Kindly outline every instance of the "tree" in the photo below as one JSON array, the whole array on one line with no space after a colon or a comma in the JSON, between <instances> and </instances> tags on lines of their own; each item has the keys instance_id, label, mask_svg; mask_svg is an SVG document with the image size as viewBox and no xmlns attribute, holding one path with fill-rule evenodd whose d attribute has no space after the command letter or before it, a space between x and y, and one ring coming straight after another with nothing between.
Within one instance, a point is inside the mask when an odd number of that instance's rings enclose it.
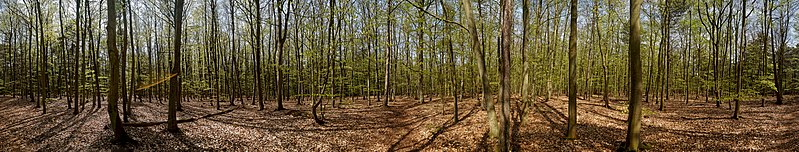
<instances>
[{"instance_id":1,"label":"tree","mask_svg":"<svg viewBox=\"0 0 799 152\"><path fill-rule=\"evenodd\" d=\"M36 19L38 23L39 27L37 29L37 37L38 39L37 44L40 57L39 66L39 81L38 79L39 87L39 98L38 102L42 109L42 114L47 113L47 101L50 94L49 90L49 86L48 77L49 77L48 70L48 51L46 48L44 30L44 24L41 4L41 0L36 0L35 4L36 14Z\"/></svg>"},{"instance_id":2,"label":"tree","mask_svg":"<svg viewBox=\"0 0 799 152\"><path fill-rule=\"evenodd\" d=\"M182 26L183 14L183 10L184 0L175 0L174 17L173 19L174 23L175 35L173 51L173 63L171 72L174 76L170 81L169 105L168 108L168 121L167 130L174 133L179 131L177 123L176 113L177 109L177 104L181 98L181 68L180 64L181 56Z\"/></svg>"},{"instance_id":3,"label":"tree","mask_svg":"<svg viewBox=\"0 0 799 152\"><path fill-rule=\"evenodd\" d=\"M283 98L285 95L283 87L283 58L283 54L285 47L284 47L287 36L288 18L288 13L284 13L283 6L286 0L276 0L279 2L276 4L277 10L276 30L276 47L278 51L278 68L276 68L277 78L276 76L277 87L276 85L277 106L277 110L286 110L283 106ZM292 3L288 3L289 6Z\"/></svg>"},{"instance_id":4,"label":"tree","mask_svg":"<svg viewBox=\"0 0 799 152\"><path fill-rule=\"evenodd\" d=\"M603 82L603 86L602 101L604 101L604 106L608 108L611 108L609 104L610 101L609 96L609 89L608 70L608 66L607 64L605 51L603 51L602 39L601 24L602 24L598 14L599 12L598 8L599 2L598 0L594 0L595 6L593 11L594 15L594 29L596 32L596 37L598 44L598 48L600 53L602 65Z\"/></svg>"},{"instance_id":5,"label":"tree","mask_svg":"<svg viewBox=\"0 0 799 152\"><path fill-rule=\"evenodd\" d=\"M488 123L490 128L490 134L493 138L499 135L499 128L496 119L496 114L492 97L492 93L489 85L488 78L486 71L485 62L485 52L482 44L479 37L476 23L472 14L471 4L471 0L461 0L462 11L465 15L467 26L461 28L466 28L469 33L471 41L470 41L472 53L477 57L477 61L478 69L480 76L482 91L482 102L483 108L487 110Z\"/></svg>"},{"instance_id":6,"label":"tree","mask_svg":"<svg viewBox=\"0 0 799 152\"><path fill-rule=\"evenodd\" d=\"M126 8L131 4L123 1L124 6L122 10L122 28L124 29L122 35L122 41L121 54L120 58L117 59L121 61L120 69L121 73L120 83L122 92L121 97L123 100L123 110L122 108L123 114L123 122L129 122L128 118L130 115L130 99L128 96L128 89L126 81L126 75L125 75L127 67L127 52L129 44L128 33L130 29L129 24L129 19L128 15L130 12Z\"/></svg>"},{"instance_id":7,"label":"tree","mask_svg":"<svg viewBox=\"0 0 799 152\"><path fill-rule=\"evenodd\" d=\"M577 85L575 80L577 75L576 71L576 67L577 31L577 19L579 14L577 14L577 0L571 0L570 5L571 5L570 18L569 52L569 79L568 85L569 89L568 102L568 129L566 137L568 139L576 139L577 111L577 100L576 102Z\"/></svg>"},{"instance_id":8,"label":"tree","mask_svg":"<svg viewBox=\"0 0 799 152\"><path fill-rule=\"evenodd\" d=\"M93 79L95 83L94 85L95 99L92 105L97 107L98 108L102 107L101 106L100 101L101 95L100 91L99 68L99 47L96 47L96 45L90 45L89 50L95 50L92 54L93 68L93 72L94 70L95 74L93 74ZM85 0L85 15L87 18L88 23L92 23L92 18L87 14L90 14L91 9L89 9L89 0ZM89 37L89 41L92 41L93 37L93 34L91 28L91 24L84 24L86 25L85 29L86 29ZM99 44L99 37L98 35L98 40L97 44Z\"/></svg>"},{"instance_id":9,"label":"tree","mask_svg":"<svg viewBox=\"0 0 799 152\"><path fill-rule=\"evenodd\" d=\"M392 18L393 18L392 14L393 10L391 4L392 6L392 0L388 0L387 6L388 8L387 12L388 16L387 23L387 41L385 53L385 70L384 89L384 93L383 93L386 98L383 103L383 107L388 107L388 103L390 99L390 89L391 83L390 78L391 74L390 65L391 61L392 43ZM331 4L331 12L333 12L333 4ZM335 3L335 0L331 0L331 3ZM332 14L331 16L331 21L332 19ZM332 25L332 20L331 23Z\"/></svg>"},{"instance_id":10,"label":"tree","mask_svg":"<svg viewBox=\"0 0 799 152\"><path fill-rule=\"evenodd\" d=\"M746 35L746 18L748 18L747 9L747 5L746 7L747 0L742 0L741 5L742 5L741 20L741 25L742 33L740 34L742 37L740 40L741 44L740 46L742 50L739 51L739 55L744 55L740 58L738 58L737 65L737 74L736 91L735 106L732 118L734 119L738 119L739 117L740 108L741 92L740 92L743 84L742 83L742 71L744 70L742 66L744 61L746 60L745 54L746 50L746 40L747 42Z\"/></svg>"},{"instance_id":11,"label":"tree","mask_svg":"<svg viewBox=\"0 0 799 152\"><path fill-rule=\"evenodd\" d=\"M425 100L425 88L428 86L425 86L424 79L425 72L424 67L424 49L425 41L424 36L425 20L424 15L421 10L418 13L418 25L416 33L417 33L417 40L418 42L416 50L417 50L418 77L419 77L416 91L417 93L417 97L420 103L423 103ZM424 0L419 0L419 4L425 5Z\"/></svg>"},{"instance_id":12,"label":"tree","mask_svg":"<svg viewBox=\"0 0 799 152\"><path fill-rule=\"evenodd\" d=\"M233 88L233 93L230 100L230 105L235 105L234 102L237 96L241 93L239 89L241 88L239 83L241 82L239 69L238 56L238 52L239 48L236 45L237 42L236 37L236 31L235 16L236 12L235 5L236 4L234 0L229 0L230 18L230 31L231 37L230 39L231 47L230 49L232 53L231 58L232 56L232 61L233 77L235 77ZM242 98L241 104L244 105L244 102Z\"/></svg>"},{"instance_id":13,"label":"tree","mask_svg":"<svg viewBox=\"0 0 799 152\"><path fill-rule=\"evenodd\" d=\"M528 38L529 30L529 8L529 0L522 0L522 28L523 26L522 33L522 43L520 51L521 53L523 67L522 76L522 84L521 88L522 100L521 98L523 104L527 104L529 99L528 100L529 76L529 63L527 54L526 54L528 46L529 36ZM526 107L523 108L526 109Z\"/></svg>"},{"instance_id":14,"label":"tree","mask_svg":"<svg viewBox=\"0 0 799 152\"><path fill-rule=\"evenodd\" d=\"M714 80L713 87L714 99L716 102L716 107L720 107L720 103L719 84L719 57L720 48L722 37L722 27L726 21L730 19L725 19L723 15L729 12L727 8L732 4L731 0L726 6L722 6L722 2L716 1L712 1L712 5L709 5L707 1L703 1L704 7L705 5L704 14L707 21L700 19L700 20L707 34L709 35L712 46L713 56L713 74ZM700 16L704 13L700 12Z\"/></svg>"},{"instance_id":15,"label":"tree","mask_svg":"<svg viewBox=\"0 0 799 152\"><path fill-rule=\"evenodd\" d=\"M501 96L500 101L501 105L500 122L501 128L500 130L501 134L499 137L499 151L510 151L510 122L510 85L510 52L513 41L511 37L512 33L513 17L513 13L514 7L513 0L502 0L501 2L501 34L502 39L500 56L501 56L499 69L501 78L500 85L500 94Z\"/></svg>"},{"instance_id":16,"label":"tree","mask_svg":"<svg viewBox=\"0 0 799 152\"><path fill-rule=\"evenodd\" d=\"M640 52L641 41L639 20L642 0L630 0L630 12L629 29L630 33L629 40L629 54L630 86L630 92L627 123L627 133L626 140L622 147L624 151L639 151L641 143L640 135L641 121L641 106L642 92L641 88L642 70Z\"/></svg>"},{"instance_id":17,"label":"tree","mask_svg":"<svg viewBox=\"0 0 799 152\"><path fill-rule=\"evenodd\" d=\"M458 107L459 97L459 88L457 84L458 77L457 72L455 65L455 55L453 51L453 47L451 33L452 30L450 24L445 24L444 30L446 34L445 35L445 43L447 51L449 58L449 73L452 77L451 83L449 84L453 87L452 90L454 101L453 118L454 122L459 122L459 111ZM443 0L440 1L442 7L442 11L445 17L445 20L451 20L452 16L450 10L450 6L446 4Z\"/></svg>"},{"instance_id":18,"label":"tree","mask_svg":"<svg viewBox=\"0 0 799 152\"><path fill-rule=\"evenodd\" d=\"M259 0L253 0L252 4L254 4L255 14L255 22L250 25L254 24L255 28L255 35L253 35L255 40L253 44L251 44L254 48L253 52L255 57L255 76L254 74L256 89L256 93L258 97L258 102L259 110L263 110L264 108L263 94L262 87L263 87L261 77L261 48L262 44L261 35L262 37L261 30L261 9Z\"/></svg>"},{"instance_id":19,"label":"tree","mask_svg":"<svg viewBox=\"0 0 799 152\"><path fill-rule=\"evenodd\" d=\"M109 84L110 86L107 101L108 99L108 105L107 110L109 115L111 127L114 133L114 141L121 142L129 141L130 138L124 129L120 118L118 113L117 106L117 102L119 98L119 87L120 79L119 77L120 73L119 68L118 51L116 45L116 24L117 20L116 11L116 0L107 0L107 13L108 19L106 27L106 32L108 33L108 37L106 41L108 47L108 51L109 57L108 59L110 63L109 68L111 75ZM170 106L170 110L174 110L174 106Z\"/></svg>"},{"instance_id":20,"label":"tree","mask_svg":"<svg viewBox=\"0 0 799 152\"><path fill-rule=\"evenodd\" d=\"M669 0L663 0L663 10L664 10L662 15L663 19L663 24L661 25L663 34L662 32L663 37L661 39L661 49L660 54L665 57L665 60L661 60L659 63L660 65L660 69L664 68L665 65L665 72L661 72L664 70L659 70L659 73L662 73L664 75L663 78L663 85L658 86L663 88L659 94L662 96L658 99L659 103L658 110L663 112L663 107L665 102L669 100L669 78L671 70L670 58L671 54L671 46L670 42L671 38L670 34L671 24L671 8ZM662 78L659 74L658 78ZM665 93L665 101L663 97Z\"/></svg>"},{"instance_id":21,"label":"tree","mask_svg":"<svg viewBox=\"0 0 799 152\"><path fill-rule=\"evenodd\" d=\"M774 79L776 86L776 104L780 105L784 104L783 94L785 94L785 84L783 81L785 73L785 54L787 47L788 36L789 30L789 25L791 21L791 17L797 9L790 0L785 1L781 1L780 5L782 8L779 13L779 20L777 23L779 24L777 34L778 37L772 39L779 39L779 47L776 55L772 54L774 66L773 65L774 73Z\"/></svg>"}]
</instances>

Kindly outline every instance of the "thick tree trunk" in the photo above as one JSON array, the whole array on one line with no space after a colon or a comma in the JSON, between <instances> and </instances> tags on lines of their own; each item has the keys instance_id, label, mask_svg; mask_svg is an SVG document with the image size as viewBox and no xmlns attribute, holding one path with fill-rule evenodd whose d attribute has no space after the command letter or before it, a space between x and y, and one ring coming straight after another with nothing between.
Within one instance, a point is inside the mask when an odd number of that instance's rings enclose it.
<instances>
[{"instance_id":1,"label":"thick tree trunk","mask_svg":"<svg viewBox=\"0 0 799 152\"><path fill-rule=\"evenodd\" d=\"M107 11L108 16L108 20L106 28L108 34L108 38L106 42L108 47L109 60L110 64L110 68L109 69L111 74L110 79L108 101L108 108L107 108L110 120L110 124L112 129L114 133L114 140L118 142L122 142L130 140L130 138L123 128L123 125L119 117L117 109L117 105L119 90L118 86L120 82L119 76L120 74L118 67L119 66L118 53L116 45L116 11L115 0L108 0L107 3L108 8Z\"/></svg>"},{"instance_id":2,"label":"thick tree trunk","mask_svg":"<svg viewBox=\"0 0 799 152\"><path fill-rule=\"evenodd\" d=\"M625 151L638 151L641 143L640 131L641 125L641 76L642 70L641 70L640 47L640 29L639 18L642 0L630 0L630 28L629 45L630 43L629 52L629 67L631 76L630 77L630 95L629 102L630 100L627 122L627 134L625 143L623 147Z\"/></svg>"}]
</instances>

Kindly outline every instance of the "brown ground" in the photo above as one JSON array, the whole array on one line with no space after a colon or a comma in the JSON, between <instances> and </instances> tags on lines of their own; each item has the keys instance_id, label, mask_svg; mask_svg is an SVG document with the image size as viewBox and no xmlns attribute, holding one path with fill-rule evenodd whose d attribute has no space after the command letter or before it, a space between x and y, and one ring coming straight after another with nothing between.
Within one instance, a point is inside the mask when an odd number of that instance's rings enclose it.
<instances>
[{"instance_id":1,"label":"brown ground","mask_svg":"<svg viewBox=\"0 0 799 152\"><path fill-rule=\"evenodd\" d=\"M419 103L410 98L400 98L388 108L379 107L373 100L372 106L366 106L365 100L348 101L340 108L325 108L327 125L316 125L310 117L308 105L298 107L293 100L285 104L289 110L273 111L275 104L270 101L265 111L258 111L257 106L249 105L232 112L192 122L180 123L181 133L174 134L165 132L165 125L150 127L125 127L128 132L137 142L121 145L110 143L112 132L104 127L108 121L105 106L101 109L85 109L77 116L67 112L65 102L50 103L47 114L42 115L40 109L35 109L33 103L5 96L0 99L0 151L98 151L121 150L148 151L420 151L485 151L495 143L487 138L486 112L476 109L477 101L472 98L459 105L461 121L454 124L451 120L453 115L451 98L443 99L449 103L444 107L439 97L425 103ZM659 112L653 102L645 107L642 137L651 147L650 151L799 151L799 104L796 98L789 98L786 105L774 105L773 101L760 108L760 101L744 102L742 120L729 119L731 113L726 104L717 109L714 104L696 101L685 104L683 100L667 102L665 112ZM612 109L604 108L596 97L590 102L581 99L578 104L578 139L573 141L563 140L566 118L566 102L564 96L548 102L539 102L531 108L526 120L516 133L516 151L612 151L625 139L626 101L613 101ZM145 122L160 121L166 118L166 104L136 102L133 122ZM211 107L208 102L184 102L185 111L179 114L179 118L195 117L220 111Z\"/></svg>"}]
</instances>

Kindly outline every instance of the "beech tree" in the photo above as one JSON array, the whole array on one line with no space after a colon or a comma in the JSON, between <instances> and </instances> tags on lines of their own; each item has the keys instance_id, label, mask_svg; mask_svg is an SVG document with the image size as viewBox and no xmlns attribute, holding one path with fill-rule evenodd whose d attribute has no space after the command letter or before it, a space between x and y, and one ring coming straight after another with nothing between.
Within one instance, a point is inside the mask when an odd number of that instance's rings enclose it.
<instances>
[{"instance_id":1,"label":"beech tree","mask_svg":"<svg viewBox=\"0 0 799 152\"><path fill-rule=\"evenodd\" d=\"M116 9L116 0L107 0L107 13L108 19L106 27L106 31L109 37L106 41L108 48L109 59L110 65L110 86L108 96L108 105L107 109L109 116L110 121L110 125L114 133L114 140L117 141L122 142L130 140L130 138L126 132L124 128L117 109L117 102L119 98L119 93L120 73L119 68L118 51L116 45L116 24L117 20ZM173 109L172 106L170 106L170 109Z\"/></svg>"},{"instance_id":2,"label":"beech tree","mask_svg":"<svg viewBox=\"0 0 799 152\"><path fill-rule=\"evenodd\" d=\"M177 124L177 115L176 115L178 103L181 99L181 63L181 51L182 49L181 44L183 12L183 8L184 0L175 0L175 12L173 20L174 22L175 35L173 50L173 63L171 72L173 76L170 80L169 107L168 105L168 121L167 130L171 132L180 132Z\"/></svg>"},{"instance_id":3,"label":"beech tree","mask_svg":"<svg viewBox=\"0 0 799 152\"><path fill-rule=\"evenodd\" d=\"M629 67L631 75L630 78L631 89L630 96L629 109L627 120L627 133L625 142L622 147L624 147L624 151L639 151L642 143L640 132L641 126L641 105L642 93L641 89L642 69L640 55L641 38L640 29L640 13L642 0L631 0L630 4L629 34L630 32L629 41L630 45L628 53L630 58L629 63Z\"/></svg>"},{"instance_id":4,"label":"beech tree","mask_svg":"<svg viewBox=\"0 0 799 152\"><path fill-rule=\"evenodd\" d=\"M501 33L502 42L500 56L500 75L501 79L500 84L500 98L501 110L500 116L501 134L499 137L499 151L510 151L511 138L510 127L510 117L511 113L510 108L510 87L510 73L511 67L510 52L513 41L511 38L511 34L513 22L513 11L514 5L512 0L501 0L502 9L501 16L502 22Z\"/></svg>"},{"instance_id":5,"label":"beech tree","mask_svg":"<svg viewBox=\"0 0 799 152\"><path fill-rule=\"evenodd\" d=\"M569 61L569 79L568 85L569 89L568 93L568 122L566 138L569 139L576 139L577 113L577 85L575 80L577 75L576 63L577 39L577 20L578 16L577 11L577 0L570 0L570 23L569 46L569 51L568 55Z\"/></svg>"}]
</instances>

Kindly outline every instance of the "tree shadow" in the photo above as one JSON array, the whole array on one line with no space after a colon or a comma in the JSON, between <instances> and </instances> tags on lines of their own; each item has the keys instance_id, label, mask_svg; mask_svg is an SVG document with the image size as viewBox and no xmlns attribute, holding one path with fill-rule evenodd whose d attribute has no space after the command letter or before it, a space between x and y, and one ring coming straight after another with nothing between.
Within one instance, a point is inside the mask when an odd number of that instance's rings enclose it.
<instances>
[{"instance_id":1,"label":"tree shadow","mask_svg":"<svg viewBox=\"0 0 799 152\"><path fill-rule=\"evenodd\" d=\"M578 106L583 105L593 106L602 108L606 108L614 111L620 112L621 110L616 109L611 106L612 104L607 105L610 107L607 107L603 104L594 103L584 102L578 102Z\"/></svg>"},{"instance_id":2,"label":"tree shadow","mask_svg":"<svg viewBox=\"0 0 799 152\"><path fill-rule=\"evenodd\" d=\"M799 151L799 130L790 130L782 132L782 137L781 135L780 140L784 140L787 142L781 143L768 149L768 151Z\"/></svg>"},{"instance_id":3,"label":"tree shadow","mask_svg":"<svg viewBox=\"0 0 799 152\"><path fill-rule=\"evenodd\" d=\"M684 116L680 117L681 119L686 120L719 120L734 119L731 117L689 117Z\"/></svg>"},{"instance_id":4,"label":"tree shadow","mask_svg":"<svg viewBox=\"0 0 799 152\"><path fill-rule=\"evenodd\" d=\"M439 128L437 128L435 132L426 140L418 141L411 145L421 145L410 150L411 151L420 151L432 144L437 138L440 135L444 133L449 129L454 126L458 124L460 121L453 121L453 119L449 119ZM467 119L473 115L477 110L478 112L478 107L473 107L472 109L461 118L459 118L459 120L463 120ZM403 139L401 139L396 143L398 143ZM409 133L413 131L412 129Z\"/></svg>"},{"instance_id":5,"label":"tree shadow","mask_svg":"<svg viewBox=\"0 0 799 152\"><path fill-rule=\"evenodd\" d=\"M481 151L485 152L489 151L489 145L488 141L490 136L489 133L489 132L487 129L482 135L479 142L478 147L475 151ZM518 140L513 140L516 141Z\"/></svg>"},{"instance_id":6,"label":"tree shadow","mask_svg":"<svg viewBox=\"0 0 799 152\"><path fill-rule=\"evenodd\" d=\"M400 136L399 140L398 140L391 145L388 150L389 151L398 151L396 150L407 148L411 146L399 147L399 146L404 139L413 132L413 130L417 129L419 126L417 125L409 130L409 131L404 134Z\"/></svg>"},{"instance_id":7,"label":"tree shadow","mask_svg":"<svg viewBox=\"0 0 799 152\"><path fill-rule=\"evenodd\" d=\"M220 151L216 149L208 149L197 146L196 142L197 141L192 139L192 138L185 135L184 132L179 130L178 132L171 133L179 142L186 146L187 146L189 151Z\"/></svg>"},{"instance_id":8,"label":"tree shadow","mask_svg":"<svg viewBox=\"0 0 799 152\"><path fill-rule=\"evenodd\" d=\"M514 142L519 145L536 145L531 149L523 149L526 148L530 148L532 147L519 147L513 151L530 151L534 150L541 151L592 151L600 149L614 149L618 142L622 139L624 139L624 131L626 130L612 127L601 126L593 124L581 124L577 126L577 134L578 136L576 140L562 140L563 134L546 129L530 129L524 130L518 133L517 138Z\"/></svg>"},{"instance_id":9,"label":"tree shadow","mask_svg":"<svg viewBox=\"0 0 799 152\"><path fill-rule=\"evenodd\" d=\"M87 122L86 120L93 115L96 111L96 110L90 113L81 114L81 116L74 116L74 115L61 121L54 126L49 129L45 132L34 137L31 141L32 142L38 144L44 141L53 137L54 136L62 134L65 130L72 128L76 130L75 126L82 126ZM55 118L58 119L60 118Z\"/></svg>"},{"instance_id":10,"label":"tree shadow","mask_svg":"<svg viewBox=\"0 0 799 152\"><path fill-rule=\"evenodd\" d=\"M533 107L535 107L535 112L539 114L546 119L547 122L549 122L550 128L560 128L566 123L566 119L567 117L562 113L550 105L546 102L542 102L542 103L537 104ZM538 105L543 105L546 107L542 107ZM560 131L562 130L558 129L556 130ZM554 121L557 120L558 122ZM546 111L543 110L548 110Z\"/></svg>"}]
</instances>

